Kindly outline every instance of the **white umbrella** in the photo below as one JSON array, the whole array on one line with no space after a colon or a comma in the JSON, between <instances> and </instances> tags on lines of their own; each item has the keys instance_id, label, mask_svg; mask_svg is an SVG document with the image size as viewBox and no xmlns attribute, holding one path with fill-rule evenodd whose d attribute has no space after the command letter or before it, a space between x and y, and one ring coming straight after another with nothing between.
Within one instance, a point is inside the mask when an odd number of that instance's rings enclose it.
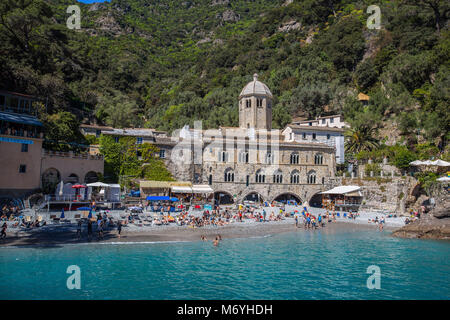
<instances>
[{"instance_id":1,"label":"white umbrella","mask_svg":"<svg viewBox=\"0 0 450 320\"><path fill-rule=\"evenodd\" d=\"M437 181L444 182L450 182L450 177L446 176L448 177L442 177L437 179Z\"/></svg>"},{"instance_id":2,"label":"white umbrella","mask_svg":"<svg viewBox=\"0 0 450 320\"><path fill-rule=\"evenodd\" d=\"M416 160L412 162L411 161L410 165L415 166L425 165L423 164L425 163L419 160Z\"/></svg>"},{"instance_id":3,"label":"white umbrella","mask_svg":"<svg viewBox=\"0 0 450 320\"><path fill-rule=\"evenodd\" d=\"M111 186L105 183L100 182L96 182L94 183L87 184L88 187L109 187Z\"/></svg>"},{"instance_id":4,"label":"white umbrella","mask_svg":"<svg viewBox=\"0 0 450 320\"><path fill-rule=\"evenodd\" d=\"M432 161L433 165L444 167L446 167L450 166L450 162L445 161L438 159L440 160L437 160L433 162Z\"/></svg>"}]
</instances>

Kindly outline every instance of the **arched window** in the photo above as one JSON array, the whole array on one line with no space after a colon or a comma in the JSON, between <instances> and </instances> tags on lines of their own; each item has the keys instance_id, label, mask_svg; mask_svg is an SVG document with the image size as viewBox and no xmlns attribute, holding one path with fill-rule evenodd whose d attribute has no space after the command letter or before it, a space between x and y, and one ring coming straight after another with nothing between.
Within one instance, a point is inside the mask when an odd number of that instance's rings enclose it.
<instances>
[{"instance_id":1,"label":"arched window","mask_svg":"<svg viewBox=\"0 0 450 320\"><path fill-rule=\"evenodd\" d=\"M319 153L320 154L316 154L315 156L314 163L317 165L322 165L323 163L323 155Z\"/></svg>"},{"instance_id":2,"label":"arched window","mask_svg":"<svg viewBox=\"0 0 450 320\"><path fill-rule=\"evenodd\" d=\"M309 172L307 176L307 183L310 184L316 184L316 172L313 170Z\"/></svg>"},{"instance_id":3,"label":"arched window","mask_svg":"<svg viewBox=\"0 0 450 320\"><path fill-rule=\"evenodd\" d=\"M291 172L290 179L290 183L293 184L299 184L300 182L300 175L298 170L295 170Z\"/></svg>"},{"instance_id":4,"label":"arched window","mask_svg":"<svg viewBox=\"0 0 450 320\"><path fill-rule=\"evenodd\" d=\"M278 170L274 172L273 179L273 183L279 183L279 184L283 183L283 178L282 171L278 169Z\"/></svg>"},{"instance_id":5,"label":"arched window","mask_svg":"<svg viewBox=\"0 0 450 320\"><path fill-rule=\"evenodd\" d=\"M228 160L228 152L224 151L219 151L218 156L218 161L221 162L227 162Z\"/></svg>"},{"instance_id":6,"label":"arched window","mask_svg":"<svg viewBox=\"0 0 450 320\"><path fill-rule=\"evenodd\" d=\"M249 163L249 153L246 151L241 151L239 154L239 162L242 163Z\"/></svg>"},{"instance_id":7,"label":"arched window","mask_svg":"<svg viewBox=\"0 0 450 320\"><path fill-rule=\"evenodd\" d=\"M224 177L224 181L227 182L234 182L234 172L232 168L228 168L225 170Z\"/></svg>"},{"instance_id":8,"label":"arched window","mask_svg":"<svg viewBox=\"0 0 450 320\"><path fill-rule=\"evenodd\" d=\"M262 107L263 105L263 99L259 98L256 99L257 107Z\"/></svg>"},{"instance_id":9,"label":"arched window","mask_svg":"<svg viewBox=\"0 0 450 320\"><path fill-rule=\"evenodd\" d=\"M290 164L299 164L299 154L296 152L292 153L291 152L290 159Z\"/></svg>"},{"instance_id":10,"label":"arched window","mask_svg":"<svg viewBox=\"0 0 450 320\"><path fill-rule=\"evenodd\" d=\"M251 107L251 99L246 99L246 107L249 108Z\"/></svg>"},{"instance_id":11,"label":"arched window","mask_svg":"<svg viewBox=\"0 0 450 320\"><path fill-rule=\"evenodd\" d=\"M265 162L267 164L273 164L274 160L274 156L270 151L266 153Z\"/></svg>"},{"instance_id":12,"label":"arched window","mask_svg":"<svg viewBox=\"0 0 450 320\"><path fill-rule=\"evenodd\" d=\"M255 181L257 183L265 183L265 175L261 169L260 169L256 172Z\"/></svg>"}]
</instances>

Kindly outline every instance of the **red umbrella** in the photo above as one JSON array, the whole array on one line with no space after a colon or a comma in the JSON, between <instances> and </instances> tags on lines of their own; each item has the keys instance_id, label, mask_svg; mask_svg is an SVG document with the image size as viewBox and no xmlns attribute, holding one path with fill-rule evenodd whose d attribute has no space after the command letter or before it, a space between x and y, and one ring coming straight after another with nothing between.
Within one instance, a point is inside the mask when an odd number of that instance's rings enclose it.
<instances>
[{"instance_id":1,"label":"red umbrella","mask_svg":"<svg viewBox=\"0 0 450 320\"><path fill-rule=\"evenodd\" d=\"M79 189L82 188L86 188L86 186L80 184L76 184L71 187L73 188Z\"/></svg>"}]
</instances>

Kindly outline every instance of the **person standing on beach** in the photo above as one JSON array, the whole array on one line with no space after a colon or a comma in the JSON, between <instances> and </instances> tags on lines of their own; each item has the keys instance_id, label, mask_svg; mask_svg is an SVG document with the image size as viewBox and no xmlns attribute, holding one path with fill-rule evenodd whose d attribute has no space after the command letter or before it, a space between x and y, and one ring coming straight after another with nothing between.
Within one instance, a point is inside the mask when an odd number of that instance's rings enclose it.
<instances>
[{"instance_id":1,"label":"person standing on beach","mask_svg":"<svg viewBox=\"0 0 450 320\"><path fill-rule=\"evenodd\" d=\"M78 239L81 239L81 228L82 224L81 219L78 220L77 229L77 235Z\"/></svg>"},{"instance_id":2,"label":"person standing on beach","mask_svg":"<svg viewBox=\"0 0 450 320\"><path fill-rule=\"evenodd\" d=\"M298 218L296 214L295 219L295 225L298 229Z\"/></svg>"},{"instance_id":3,"label":"person standing on beach","mask_svg":"<svg viewBox=\"0 0 450 320\"><path fill-rule=\"evenodd\" d=\"M118 227L117 225L118 234L118 238L119 238L121 237L122 225L121 221L118 221Z\"/></svg>"},{"instance_id":4,"label":"person standing on beach","mask_svg":"<svg viewBox=\"0 0 450 320\"><path fill-rule=\"evenodd\" d=\"M6 238L6 234L7 224L5 221L4 224L2 226L1 235L0 233L0 238L2 239Z\"/></svg>"},{"instance_id":5,"label":"person standing on beach","mask_svg":"<svg viewBox=\"0 0 450 320\"><path fill-rule=\"evenodd\" d=\"M90 242L92 235L92 221L90 220L89 219L87 228L88 234L88 238Z\"/></svg>"}]
</instances>

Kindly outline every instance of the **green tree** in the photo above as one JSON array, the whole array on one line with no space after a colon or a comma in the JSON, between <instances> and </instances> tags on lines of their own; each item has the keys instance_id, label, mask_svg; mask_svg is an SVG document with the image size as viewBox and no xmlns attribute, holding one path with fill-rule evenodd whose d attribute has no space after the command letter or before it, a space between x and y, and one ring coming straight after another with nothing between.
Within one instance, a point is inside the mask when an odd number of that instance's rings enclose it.
<instances>
[{"instance_id":1,"label":"green tree","mask_svg":"<svg viewBox=\"0 0 450 320\"><path fill-rule=\"evenodd\" d=\"M346 144L346 151L352 153L358 153L362 151L370 151L378 147L379 143L375 136L376 130L374 127L366 126L360 125L362 126L352 128L345 133L346 139L347 139Z\"/></svg>"}]
</instances>

